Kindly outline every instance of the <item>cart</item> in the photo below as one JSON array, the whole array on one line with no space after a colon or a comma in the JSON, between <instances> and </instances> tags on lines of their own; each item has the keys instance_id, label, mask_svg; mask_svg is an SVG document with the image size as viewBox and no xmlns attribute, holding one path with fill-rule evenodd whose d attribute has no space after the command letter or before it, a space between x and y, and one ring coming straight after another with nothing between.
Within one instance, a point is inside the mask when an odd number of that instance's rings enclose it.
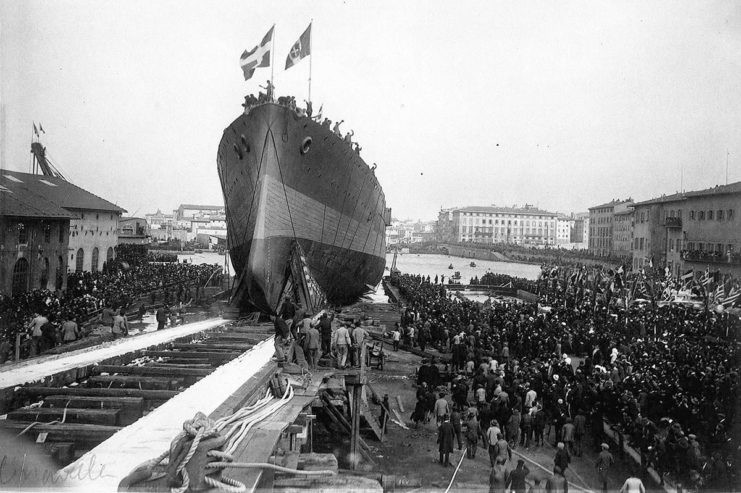
<instances>
[{"instance_id":1,"label":"cart","mask_svg":"<svg viewBox=\"0 0 741 493\"><path fill-rule=\"evenodd\" d=\"M381 342L373 342L372 345L366 347L366 354L365 363L366 367L372 367L375 362L377 370L383 370L384 364L384 360L386 356L385 352L383 350L383 344L382 340Z\"/></svg>"}]
</instances>

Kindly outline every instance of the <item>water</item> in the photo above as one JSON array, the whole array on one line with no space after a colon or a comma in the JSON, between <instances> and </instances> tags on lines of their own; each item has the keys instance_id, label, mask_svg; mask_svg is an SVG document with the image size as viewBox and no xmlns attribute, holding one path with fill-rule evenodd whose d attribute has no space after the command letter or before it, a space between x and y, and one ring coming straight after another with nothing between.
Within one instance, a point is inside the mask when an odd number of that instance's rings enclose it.
<instances>
[{"instance_id":1,"label":"water","mask_svg":"<svg viewBox=\"0 0 741 493\"><path fill-rule=\"evenodd\" d=\"M488 272L513 276L536 281L541 271L540 266L536 265L507 262L500 262L465 258L443 255L421 254L403 254L397 256L397 262L396 267L404 274L429 276L433 282L437 274L439 282L442 275L446 277L446 283L457 270L461 275L460 283L468 285L473 277L481 277ZM366 297L374 303L386 303L388 300L381 286L375 292ZM487 292L465 291L465 297L474 301L483 302L489 299ZM386 255L386 270L384 275L388 275L393 261L393 252ZM472 261L476 263L476 267L469 266ZM452 263L453 269L448 268Z\"/></svg>"},{"instance_id":2,"label":"water","mask_svg":"<svg viewBox=\"0 0 741 493\"><path fill-rule=\"evenodd\" d=\"M541 270L539 265L471 259L444 255L418 254L402 254L397 257L397 268L404 274L429 276L434 281L435 276L445 275L446 281L458 270L461 275L460 284L469 284L471 279L477 276L481 278L485 273L490 272L524 278L536 281ZM390 270L393 260L393 253L388 253L386 257L386 265ZM476 267L469 266L472 261L476 263ZM452 264L453 270L447 267ZM388 269L384 275L389 274Z\"/></svg>"}]
</instances>

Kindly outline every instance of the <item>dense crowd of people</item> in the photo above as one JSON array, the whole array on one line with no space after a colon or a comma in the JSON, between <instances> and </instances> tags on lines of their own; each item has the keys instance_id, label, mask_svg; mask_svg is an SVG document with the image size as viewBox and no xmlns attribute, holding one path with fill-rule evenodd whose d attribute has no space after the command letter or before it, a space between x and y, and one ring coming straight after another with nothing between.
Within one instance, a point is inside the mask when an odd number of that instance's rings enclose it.
<instances>
[{"instance_id":1,"label":"dense crowd of people","mask_svg":"<svg viewBox=\"0 0 741 493\"><path fill-rule=\"evenodd\" d=\"M738 321L728 315L684 306L640 307L607 311L600 301L587 300L578 308L565 308L560 293L551 293L549 308L536 303L479 303L450 295L442 286L419 276L401 275L394 280L407 305L402 311L400 329L409 343L452 353L452 371L462 374L452 384L454 406L464 423L471 408L482 431L481 440L488 446L486 431L495 420L511 447L537 445L553 436L573 454L581 452L587 428L596 453L606 441L602 423L609 423L641 453L644 466L651 465L663 477L669 473L673 479L691 487L702 484L710 490L730 491L736 480L733 469L739 450L738 438L730 434L739 398ZM425 396L428 408L434 397Z\"/></svg>"},{"instance_id":2,"label":"dense crowd of people","mask_svg":"<svg viewBox=\"0 0 741 493\"><path fill-rule=\"evenodd\" d=\"M48 327L46 339L33 340L36 351L28 351L32 355L54 346L53 339L59 342L74 340L69 336L64 340L62 327L65 322L74 321L80 330L83 323L104 313L109 309L113 311L109 326L113 328L113 319L119 312L129 310L135 301L143 296L152 305L159 301L167 304L186 303L201 296L201 290L207 282L215 286L221 282L219 266L206 264L150 262L145 259L132 260L131 264L121 261L118 269L108 269L104 272L72 272L67 275L67 289L54 291L37 289L12 297L0 295L0 335L2 359L8 358L7 351L13 351L17 333L34 332L34 324L29 325L29 321L41 317L46 318L58 333L54 338ZM40 325L36 337L42 338Z\"/></svg>"}]
</instances>

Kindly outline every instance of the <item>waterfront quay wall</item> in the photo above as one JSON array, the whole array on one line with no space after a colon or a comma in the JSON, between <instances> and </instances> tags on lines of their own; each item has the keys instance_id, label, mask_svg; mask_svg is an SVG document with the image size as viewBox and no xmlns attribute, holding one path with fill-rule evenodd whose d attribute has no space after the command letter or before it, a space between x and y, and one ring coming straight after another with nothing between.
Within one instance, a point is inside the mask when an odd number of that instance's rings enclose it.
<instances>
[{"instance_id":1,"label":"waterfront quay wall","mask_svg":"<svg viewBox=\"0 0 741 493\"><path fill-rule=\"evenodd\" d=\"M585 258L581 257L562 256L557 254L545 253L541 253L538 251L512 251L496 252L485 248L468 245L442 244L439 246L447 249L448 254L452 256L482 260L499 261L505 261L521 263L539 264L556 262L560 260L568 262L577 262L589 266L606 266L612 268L616 268L620 265L615 262L598 259Z\"/></svg>"},{"instance_id":2,"label":"waterfront quay wall","mask_svg":"<svg viewBox=\"0 0 741 493\"><path fill-rule=\"evenodd\" d=\"M502 261L502 256L496 252L483 248L479 248L471 246L455 245L446 244L440 246L447 249L449 255L459 257L495 261Z\"/></svg>"}]
</instances>

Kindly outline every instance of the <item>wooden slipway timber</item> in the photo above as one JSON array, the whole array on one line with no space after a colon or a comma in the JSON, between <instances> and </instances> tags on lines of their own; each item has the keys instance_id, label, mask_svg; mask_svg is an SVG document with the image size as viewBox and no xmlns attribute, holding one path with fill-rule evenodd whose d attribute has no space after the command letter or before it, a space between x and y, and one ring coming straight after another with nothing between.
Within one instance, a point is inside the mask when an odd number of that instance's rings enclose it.
<instances>
[{"instance_id":1,"label":"wooden slipway timber","mask_svg":"<svg viewBox=\"0 0 741 493\"><path fill-rule=\"evenodd\" d=\"M6 365L0 373L0 402L7 419L0 420L0 433L4 436L14 436L23 432L24 437L41 442L33 452L49 459L58 466L66 466L78 456L106 441L200 381L206 379L221 366L239 357L267 338L269 331L264 327L240 328L240 332L229 333L223 319L213 319L123 339L104 346L52 356L42 357L16 365ZM225 334L240 341L225 347L219 336ZM7 447L13 449L13 441Z\"/></svg>"}]
</instances>

